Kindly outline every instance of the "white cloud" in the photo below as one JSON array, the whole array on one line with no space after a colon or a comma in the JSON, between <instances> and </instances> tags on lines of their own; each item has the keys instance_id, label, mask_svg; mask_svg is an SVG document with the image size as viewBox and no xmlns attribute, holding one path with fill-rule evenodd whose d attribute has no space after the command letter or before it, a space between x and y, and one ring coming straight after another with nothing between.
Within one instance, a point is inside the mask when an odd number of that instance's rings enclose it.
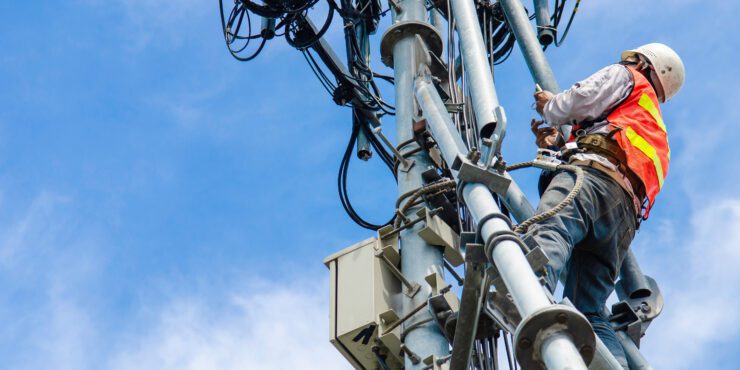
<instances>
[{"instance_id":1,"label":"white cloud","mask_svg":"<svg viewBox=\"0 0 740 370\"><path fill-rule=\"evenodd\" d=\"M326 304L328 281L307 276L304 282L295 282L287 285L250 281L247 286L253 287L235 293L225 302L213 302L196 296L176 298L163 304L150 328L141 335L133 335L114 357L110 369L185 369L189 370L266 369L347 369L348 365L328 341L328 308Z\"/></svg>"},{"instance_id":2,"label":"white cloud","mask_svg":"<svg viewBox=\"0 0 740 370\"><path fill-rule=\"evenodd\" d=\"M52 213L56 205L65 201L63 197L47 192L41 192L34 199L29 206L17 220L6 226L0 235L0 267L8 269L16 267L19 259L23 258L26 253L32 253L40 248L46 248L59 231L61 225L53 220Z\"/></svg>"},{"instance_id":3,"label":"white cloud","mask_svg":"<svg viewBox=\"0 0 740 370\"><path fill-rule=\"evenodd\" d=\"M96 355L91 349L97 347L96 332L88 301L89 295L87 288L95 284L93 279L104 265L96 250L101 244L95 234L93 223L89 223L82 228L74 199L54 192L40 191L25 204L23 200L11 199L3 203L3 211L9 221L0 223L0 277L4 282L0 289L0 321L5 323L0 331L0 343L13 345L9 348L3 348L5 365L15 369L84 369Z\"/></svg>"},{"instance_id":4,"label":"white cloud","mask_svg":"<svg viewBox=\"0 0 740 370\"><path fill-rule=\"evenodd\" d=\"M642 351L657 369L687 369L706 368L719 353L712 351L715 345L737 341L740 330L740 313L736 308L740 306L740 275L736 273L740 262L740 199L727 199L710 205L692 215L690 223L691 237L684 243L673 244L661 254L653 254L645 261L647 265L663 266L657 279L666 297L665 312L654 322L643 341Z\"/></svg>"},{"instance_id":5,"label":"white cloud","mask_svg":"<svg viewBox=\"0 0 740 370\"><path fill-rule=\"evenodd\" d=\"M262 278L245 278L218 288L204 289L182 286L182 282L168 282L168 288L145 287L145 280L136 284L143 294L156 296L137 303L135 311L140 311L142 315L99 305L104 301L100 281L105 279L105 257L114 245L95 237L95 226L84 220L74 199L43 190L16 211L3 204L3 211L11 215L10 222L0 224L0 279L11 283L0 286L0 321L6 323L0 330L0 352L4 357L4 366L16 369L153 369L194 370L267 369L348 369L347 363L328 341L328 282L325 274L314 272L278 283L266 281ZM18 301L4 300L15 295L27 298Z\"/></svg>"}]
</instances>

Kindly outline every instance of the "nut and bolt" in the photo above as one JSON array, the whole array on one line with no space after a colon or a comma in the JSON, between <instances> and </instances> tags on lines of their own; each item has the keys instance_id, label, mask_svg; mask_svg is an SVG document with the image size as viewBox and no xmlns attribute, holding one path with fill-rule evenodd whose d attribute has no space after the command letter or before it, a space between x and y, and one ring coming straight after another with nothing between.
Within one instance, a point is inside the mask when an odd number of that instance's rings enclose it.
<instances>
[{"instance_id":1,"label":"nut and bolt","mask_svg":"<svg viewBox=\"0 0 740 370\"><path fill-rule=\"evenodd\" d=\"M582 356L586 358L592 357L593 355L594 349L590 346L582 346L579 352Z\"/></svg>"},{"instance_id":2,"label":"nut and bolt","mask_svg":"<svg viewBox=\"0 0 740 370\"><path fill-rule=\"evenodd\" d=\"M531 347L532 343L531 342L528 338L522 338L519 342L519 346L520 348L525 350Z\"/></svg>"},{"instance_id":3,"label":"nut and bolt","mask_svg":"<svg viewBox=\"0 0 740 370\"><path fill-rule=\"evenodd\" d=\"M568 320L568 318L566 314L564 313L558 313L556 317L556 321L561 324L565 324Z\"/></svg>"}]
</instances>

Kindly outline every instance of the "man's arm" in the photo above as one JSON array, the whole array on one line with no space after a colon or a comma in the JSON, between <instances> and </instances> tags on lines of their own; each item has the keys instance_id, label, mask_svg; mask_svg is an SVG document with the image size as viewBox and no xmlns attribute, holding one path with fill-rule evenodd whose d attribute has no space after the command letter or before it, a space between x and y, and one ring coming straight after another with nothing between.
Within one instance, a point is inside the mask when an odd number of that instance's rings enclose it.
<instances>
[{"instance_id":1,"label":"man's arm","mask_svg":"<svg viewBox=\"0 0 740 370\"><path fill-rule=\"evenodd\" d=\"M553 94L546 91L536 93L535 97L538 111L546 121L555 126L593 120L598 118L618 104L631 93L633 84L630 75L625 66L619 65L610 65L597 72L586 79L575 84L570 88L558 94Z\"/></svg>"}]
</instances>

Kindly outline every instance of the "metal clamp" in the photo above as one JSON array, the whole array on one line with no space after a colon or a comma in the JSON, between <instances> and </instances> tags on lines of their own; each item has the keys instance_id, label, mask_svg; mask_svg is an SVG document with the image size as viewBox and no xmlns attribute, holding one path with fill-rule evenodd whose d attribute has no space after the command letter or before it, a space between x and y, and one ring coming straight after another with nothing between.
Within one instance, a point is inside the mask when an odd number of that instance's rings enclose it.
<instances>
[{"instance_id":1,"label":"metal clamp","mask_svg":"<svg viewBox=\"0 0 740 370\"><path fill-rule=\"evenodd\" d=\"M486 256L492 259L491 255L492 255L493 250L500 242L507 241L511 241L517 244L525 255L529 254L530 250L528 246L522 241L518 234L513 231L509 230L502 230L496 232L489 236L488 240L486 242L484 249Z\"/></svg>"},{"instance_id":2,"label":"metal clamp","mask_svg":"<svg viewBox=\"0 0 740 370\"><path fill-rule=\"evenodd\" d=\"M459 182L458 193L463 188L465 183L480 183L488 187L491 192L502 195L506 193L512 180L504 176L486 169L478 166L465 157L458 155L450 168L459 172L457 178ZM460 199L463 199L462 194L460 194Z\"/></svg>"},{"instance_id":3,"label":"metal clamp","mask_svg":"<svg viewBox=\"0 0 740 370\"><path fill-rule=\"evenodd\" d=\"M424 207L417 211L417 217L425 220L425 227L418 231L419 236L426 241L429 245L440 246L444 248L443 254L445 259L450 262L453 266L460 266L464 261L459 246L459 237L452 228L448 225L436 214L443 209L438 208L439 211L435 212Z\"/></svg>"},{"instance_id":4,"label":"metal clamp","mask_svg":"<svg viewBox=\"0 0 740 370\"><path fill-rule=\"evenodd\" d=\"M640 339L644 334L651 322L662 312L664 304L663 297L654 279L644 274L648 286L647 295L636 295L632 297L627 293L622 280L617 283L615 289L621 301L612 306L613 315L609 318L616 331L624 330L638 348L640 344Z\"/></svg>"},{"instance_id":5,"label":"metal clamp","mask_svg":"<svg viewBox=\"0 0 740 370\"><path fill-rule=\"evenodd\" d=\"M397 41L405 37L416 35L420 36L427 46L429 50L437 56L442 56L443 45L441 36L437 30L432 26L425 22L413 21L403 21L394 24L388 28L382 37L380 46L381 60L386 66L393 68L393 48Z\"/></svg>"}]
</instances>

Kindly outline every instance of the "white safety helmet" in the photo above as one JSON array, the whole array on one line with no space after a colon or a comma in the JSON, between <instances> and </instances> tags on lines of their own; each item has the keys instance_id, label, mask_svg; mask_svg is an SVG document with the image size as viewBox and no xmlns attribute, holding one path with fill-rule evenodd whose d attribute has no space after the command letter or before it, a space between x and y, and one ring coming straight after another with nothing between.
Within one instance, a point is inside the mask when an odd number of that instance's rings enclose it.
<instances>
[{"instance_id":1,"label":"white safety helmet","mask_svg":"<svg viewBox=\"0 0 740 370\"><path fill-rule=\"evenodd\" d=\"M651 66L651 79L656 86L656 91L661 103L668 101L678 92L684 83L685 75L685 71L683 63L681 59L675 51L669 47L661 43L650 43L631 50L623 51L620 58L624 61L636 57L647 60Z\"/></svg>"}]
</instances>

